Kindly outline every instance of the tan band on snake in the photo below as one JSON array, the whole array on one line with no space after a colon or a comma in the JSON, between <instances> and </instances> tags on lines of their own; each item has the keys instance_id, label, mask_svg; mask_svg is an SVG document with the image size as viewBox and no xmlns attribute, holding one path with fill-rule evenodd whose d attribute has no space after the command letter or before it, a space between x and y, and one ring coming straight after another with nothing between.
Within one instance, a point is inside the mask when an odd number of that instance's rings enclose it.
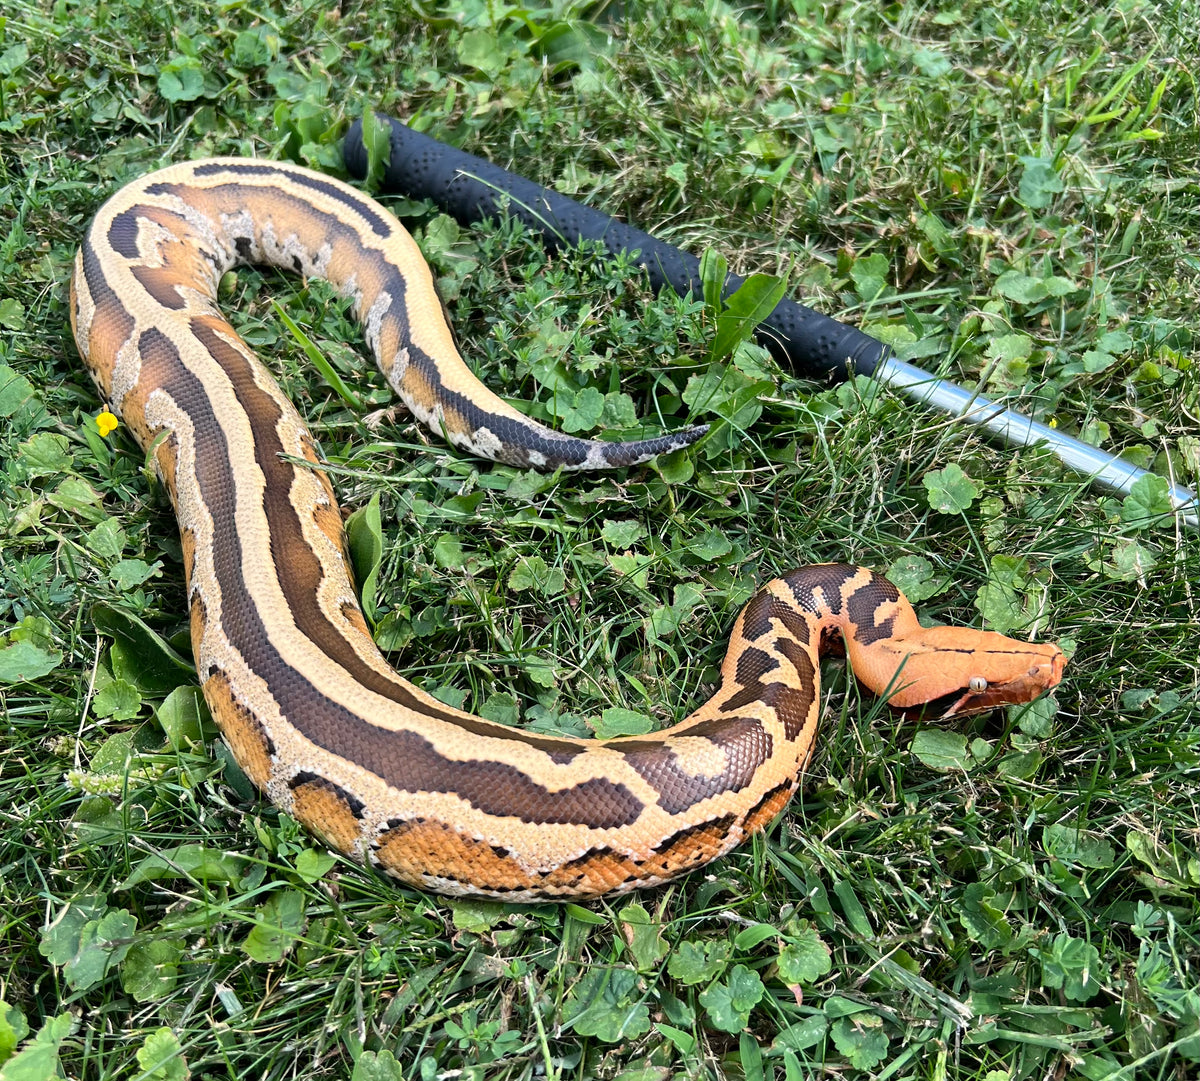
<instances>
[{"instance_id":1,"label":"tan band on snake","mask_svg":"<svg viewBox=\"0 0 1200 1081\"><path fill-rule=\"evenodd\" d=\"M799 569L764 586L736 620L717 692L685 721L653 736L608 740L553 738L524 733L448 707L397 675L373 643L355 596L338 505L305 425L274 380L215 307L218 279L235 264L265 263L327 280L353 304L380 367L414 415L471 453L524 466L598 468L631 465L693 442L703 428L631 444L563 437L528 420L478 383L455 349L429 269L401 224L374 201L336 180L284 163L219 159L172 166L122 188L98 213L77 256L70 310L77 344L101 392L154 458L175 506L182 537L195 658L206 699L239 764L270 799L339 849L419 887L450 894L485 894L513 900L590 897L659 883L716 858L771 821L788 802L814 749L819 713L818 655L824 645L845 646L857 678L899 708L928 703L957 714L1030 701L1059 681L1065 661L1060 649L973 630L920 627L910 605L889 582L866 569L834 564Z\"/></svg>"}]
</instances>

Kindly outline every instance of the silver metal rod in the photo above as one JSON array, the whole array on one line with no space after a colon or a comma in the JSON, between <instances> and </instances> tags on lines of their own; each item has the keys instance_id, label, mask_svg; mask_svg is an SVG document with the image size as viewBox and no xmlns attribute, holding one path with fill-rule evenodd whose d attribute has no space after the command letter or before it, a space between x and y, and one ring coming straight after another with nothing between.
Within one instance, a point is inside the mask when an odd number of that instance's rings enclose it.
<instances>
[{"instance_id":1,"label":"silver metal rod","mask_svg":"<svg viewBox=\"0 0 1200 1081\"><path fill-rule=\"evenodd\" d=\"M1028 446L1044 443L1070 468L1088 477L1099 486L1118 493L1128 494L1133 484L1147 471L948 381L941 379L905 362L889 357L877 366L873 374L875 379L902 392L914 400L943 411L963 421L980 427L996 435L1009 445ZM1170 485L1168 496L1182 523L1200 530L1200 501L1195 493L1180 485Z\"/></svg>"}]
</instances>

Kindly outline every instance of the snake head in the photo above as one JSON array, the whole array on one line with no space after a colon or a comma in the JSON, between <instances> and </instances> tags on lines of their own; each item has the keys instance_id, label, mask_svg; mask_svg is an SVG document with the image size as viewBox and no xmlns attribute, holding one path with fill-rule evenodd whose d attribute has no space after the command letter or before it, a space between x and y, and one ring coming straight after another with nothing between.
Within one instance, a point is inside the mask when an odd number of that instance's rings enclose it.
<instances>
[{"instance_id":1,"label":"snake head","mask_svg":"<svg viewBox=\"0 0 1200 1081\"><path fill-rule=\"evenodd\" d=\"M925 716L962 716L1006 706L1030 703L1061 681L1067 658L1055 644L1023 642L990 632L943 627L924 628L916 641L906 641L893 686L901 688L887 698L893 709L914 710Z\"/></svg>"}]
</instances>

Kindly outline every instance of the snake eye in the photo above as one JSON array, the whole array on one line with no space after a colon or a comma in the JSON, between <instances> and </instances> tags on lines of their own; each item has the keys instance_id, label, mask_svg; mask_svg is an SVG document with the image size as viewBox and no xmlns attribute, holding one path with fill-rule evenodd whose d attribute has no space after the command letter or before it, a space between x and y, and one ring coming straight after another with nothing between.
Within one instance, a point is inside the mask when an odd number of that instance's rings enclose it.
<instances>
[{"instance_id":1,"label":"snake eye","mask_svg":"<svg viewBox=\"0 0 1200 1081\"><path fill-rule=\"evenodd\" d=\"M973 676L969 678L968 689L973 693L982 693L988 688L988 682L983 676Z\"/></svg>"}]
</instances>

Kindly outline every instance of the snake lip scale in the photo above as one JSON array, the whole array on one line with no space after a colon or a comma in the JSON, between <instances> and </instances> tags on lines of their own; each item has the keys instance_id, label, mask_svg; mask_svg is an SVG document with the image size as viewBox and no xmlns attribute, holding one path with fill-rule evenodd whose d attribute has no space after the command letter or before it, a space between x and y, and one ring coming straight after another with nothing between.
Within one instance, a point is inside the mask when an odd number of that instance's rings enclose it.
<instances>
[{"instance_id":1,"label":"snake lip scale","mask_svg":"<svg viewBox=\"0 0 1200 1081\"><path fill-rule=\"evenodd\" d=\"M1065 661L1060 649L970 629L920 626L910 604L888 580L865 569L836 563L801 568L765 584L737 617L715 694L682 722L654 735L608 740L553 738L515 730L446 706L395 673L374 644L356 599L338 504L305 424L267 370L216 309L220 275L237 264L261 263L329 281L354 307L375 360L412 413L458 448L521 467L591 469L631 466L691 444L704 427L624 444L573 438L537 425L480 384L457 352L428 267L410 236L383 207L348 185L292 164L215 158L171 166L126 185L98 211L75 259L70 310L75 340L100 392L154 460L175 508L181 534L194 654L206 701L240 766L269 798L333 846L415 886L453 895L478 894L516 900L587 898L665 882L726 852L772 820L789 801L815 748L819 711L819 654L825 645L842 643L857 678L900 710L932 702L953 715L1030 701L1060 681Z\"/></svg>"}]
</instances>

